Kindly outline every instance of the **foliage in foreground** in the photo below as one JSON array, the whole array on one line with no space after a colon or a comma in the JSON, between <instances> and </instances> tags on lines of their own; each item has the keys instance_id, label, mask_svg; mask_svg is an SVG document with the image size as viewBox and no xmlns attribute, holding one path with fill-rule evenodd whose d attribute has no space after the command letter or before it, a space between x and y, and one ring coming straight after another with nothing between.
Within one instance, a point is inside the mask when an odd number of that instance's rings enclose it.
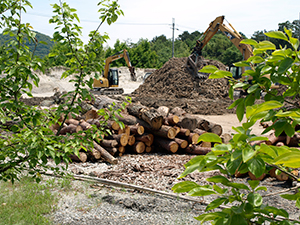
<instances>
[{"instance_id":1,"label":"foliage in foreground","mask_svg":"<svg viewBox=\"0 0 300 225\"><path fill-rule=\"evenodd\" d=\"M63 160L67 168L70 159L69 154L79 154L80 148L89 151L94 146L91 140L106 132L104 128L107 119L119 111L111 108L110 111L100 110L99 114L104 118L102 129L98 129L94 126L86 131L64 136L59 135L65 121L69 115L73 116L82 112L81 104L84 99L93 99L88 89L92 87L93 79L86 79L95 71L100 71L103 67L96 59L96 55L93 50L102 44L106 37L100 36L98 30L104 22L110 24L116 21L119 15L123 14L116 1L102 1L98 4L100 15L100 24L97 30L91 32L89 44L84 44L80 38L81 29L76 11L65 2L60 1L60 5L53 4L54 15L49 22L56 25L56 31L53 36L54 41L63 45L69 45L68 62L69 69L62 75L62 79L71 76L75 77L71 80L76 88L65 95L67 101L56 108L47 110L25 105L20 99L23 93L31 97L32 85L38 86L39 78L34 71L38 69L43 71L44 67L41 60L35 56L35 51L31 51L26 44L28 40L36 44L35 34L29 24L22 21L22 14L26 12L26 8L32 8L30 1L25 0L17 1L8 0L0 2L0 27L4 33L14 37L1 48L0 67L0 132L0 180L9 181L14 181L22 171L26 170L39 181L41 172L50 169L56 172L60 172L58 167L51 167L47 165L49 158L53 159L57 165ZM52 131L55 125L58 132ZM54 53L48 57L55 57Z\"/></svg>"},{"instance_id":2,"label":"foliage in foreground","mask_svg":"<svg viewBox=\"0 0 300 225\"><path fill-rule=\"evenodd\" d=\"M202 186L194 182L188 181L182 182L173 186L173 191L177 193L187 192L192 196L217 195L216 199L209 204L206 209L207 213L201 215L195 218L202 222L211 221L215 224L262 224L266 222L273 224L289 224L300 223L300 220L291 222L288 212L284 209L280 209L264 204L261 193L268 188L259 185L259 181L255 180L248 181L248 185L233 182L231 178L236 172L245 173L249 171L257 177L268 172L269 168L275 167L280 171L292 176L285 168L300 168L300 152L298 148L270 146L265 144L257 145L251 145L252 141L267 140L266 137L251 134L251 127L260 120L273 122L273 125L265 129L263 134L274 128L276 137L283 133L291 137L295 134L295 127L300 123L299 93L300 89L300 68L299 64L300 54L298 50L299 42L296 38L293 38L290 30L285 29L285 33L280 31L265 33L269 37L286 41L292 48L283 47L277 50L274 44L268 41L257 42L253 40L244 40L243 43L254 45L254 56L245 61L236 63L235 66L248 66L254 68L243 73L244 79L240 81L233 80L230 72L220 70L212 66L205 67L202 72L211 73L210 78L227 78L231 84L230 96L233 101L233 92L235 88L243 88L248 95L235 101L229 108L237 107L236 113L240 122L246 115L246 122L238 127L234 127L235 133L229 144L223 144L221 138L215 134L207 133L200 136L198 141L207 141L216 143L211 152L206 155L197 156L185 164L185 170L179 179L196 170L201 171L219 170L222 175L214 176L206 180L212 184ZM298 193L293 195L284 194L280 197L296 201L296 207L300 208L300 195ZM272 89L272 83L278 83L285 88L283 95L278 94L278 89ZM264 91L264 102L260 104L255 104L255 100L260 98ZM225 206L222 210L214 211L217 207ZM252 76L252 82L245 82Z\"/></svg>"}]
</instances>

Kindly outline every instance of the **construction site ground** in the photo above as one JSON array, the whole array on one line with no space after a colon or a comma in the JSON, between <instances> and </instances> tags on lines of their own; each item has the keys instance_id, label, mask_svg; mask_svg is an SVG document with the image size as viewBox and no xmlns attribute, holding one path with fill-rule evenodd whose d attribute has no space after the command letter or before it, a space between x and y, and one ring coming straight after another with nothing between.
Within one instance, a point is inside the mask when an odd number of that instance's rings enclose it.
<instances>
[{"instance_id":1,"label":"construction site ground","mask_svg":"<svg viewBox=\"0 0 300 225\"><path fill-rule=\"evenodd\" d=\"M54 213L50 216L56 224L199 224L193 217L203 213L207 204L215 198L210 196L197 199L198 203L170 196L168 197L159 193L142 191L135 188L122 188L93 181L87 185L80 181L72 181L73 190L65 193L61 192L61 197ZM234 133L232 127L241 125L234 113L234 109L229 110L226 108L234 102L228 98L228 82L224 79L213 80L207 79L206 80L193 78L185 67L186 58L172 58L161 68L155 71L143 82L143 75L147 72L143 69L137 69L137 82L130 81L130 75L127 67L120 68L120 87L124 87L125 95L115 97L118 101L126 95L132 97L132 102L138 102L149 107L167 106L171 108L180 107L188 113L197 114L210 121L221 125L224 133ZM196 171L180 181L176 178L184 171L184 164L196 156L183 153L173 154L154 150L152 153L139 155L135 154L125 154L118 158L119 162L116 166L101 161L90 163L71 163L67 171L74 174L83 175L125 183L168 193L172 193L171 189L173 185L183 180L191 180L203 185L208 183L205 179L210 176L217 174L217 172L200 173ZM24 100L27 104L38 105L43 101L51 99L56 87L61 91L69 91L75 88L66 80L60 80L60 75L64 68L55 68L46 75L40 75L40 87L33 89L34 98L28 98L24 95ZM293 201L288 201L280 198L276 192L285 190L291 193L292 183L281 182L267 176L260 184L267 186L268 191L261 194L270 194L264 200L264 204L269 204L277 207L286 209L295 220L300 214ZM225 65L212 60L203 60L203 65L214 65L221 69L226 69ZM263 129L258 123L253 128L253 133L259 135ZM239 182L247 183L248 178L232 178Z\"/></svg>"}]
</instances>

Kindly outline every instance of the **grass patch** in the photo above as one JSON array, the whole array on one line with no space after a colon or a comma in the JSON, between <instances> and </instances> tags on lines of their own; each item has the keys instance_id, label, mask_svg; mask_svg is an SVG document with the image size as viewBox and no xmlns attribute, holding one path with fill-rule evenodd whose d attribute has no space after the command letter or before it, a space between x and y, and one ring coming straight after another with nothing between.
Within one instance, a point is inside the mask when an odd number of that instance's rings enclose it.
<instances>
[{"instance_id":1,"label":"grass patch","mask_svg":"<svg viewBox=\"0 0 300 225\"><path fill-rule=\"evenodd\" d=\"M50 218L45 217L46 214L50 214L53 210L57 199L55 195L50 192L51 188L53 188L52 184L48 183L41 184L36 183L33 179L27 177L23 177L20 181L16 181L13 185L9 182L0 182L0 224L40 224L51 224Z\"/></svg>"}]
</instances>

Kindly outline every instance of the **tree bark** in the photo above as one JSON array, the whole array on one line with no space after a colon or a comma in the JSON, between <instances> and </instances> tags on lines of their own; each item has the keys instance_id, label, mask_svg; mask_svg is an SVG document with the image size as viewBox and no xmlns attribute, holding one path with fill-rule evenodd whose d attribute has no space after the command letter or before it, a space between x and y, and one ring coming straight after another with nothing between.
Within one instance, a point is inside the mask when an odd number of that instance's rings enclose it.
<instances>
[{"instance_id":1,"label":"tree bark","mask_svg":"<svg viewBox=\"0 0 300 225\"><path fill-rule=\"evenodd\" d=\"M133 134L138 135L142 135L144 132L144 127L138 124L134 125L128 125L130 129L130 133Z\"/></svg>"},{"instance_id":2,"label":"tree bark","mask_svg":"<svg viewBox=\"0 0 300 225\"><path fill-rule=\"evenodd\" d=\"M198 145L191 145L185 149L186 152L191 154L200 155L205 155L211 151L211 148L207 147L202 147Z\"/></svg>"},{"instance_id":3,"label":"tree bark","mask_svg":"<svg viewBox=\"0 0 300 225\"><path fill-rule=\"evenodd\" d=\"M178 144L180 148L185 149L188 145L188 141L182 139L176 138L173 140Z\"/></svg>"},{"instance_id":4,"label":"tree bark","mask_svg":"<svg viewBox=\"0 0 300 225\"><path fill-rule=\"evenodd\" d=\"M79 157L74 154L70 155L70 159L73 161L80 162L84 162L82 163L86 162L88 157L87 157L86 153L82 152L79 152Z\"/></svg>"},{"instance_id":5,"label":"tree bark","mask_svg":"<svg viewBox=\"0 0 300 225\"><path fill-rule=\"evenodd\" d=\"M170 139L174 139L176 137L177 133L175 128L170 126L164 125L163 124L159 130L156 130L150 132L154 134L154 135Z\"/></svg>"},{"instance_id":6,"label":"tree bark","mask_svg":"<svg viewBox=\"0 0 300 225\"><path fill-rule=\"evenodd\" d=\"M188 137L188 142L191 144L197 144L198 142L199 134L195 133L190 133L190 135Z\"/></svg>"},{"instance_id":7,"label":"tree bark","mask_svg":"<svg viewBox=\"0 0 300 225\"><path fill-rule=\"evenodd\" d=\"M103 139L100 143L101 146L104 147L117 147L119 143L115 140L111 140Z\"/></svg>"},{"instance_id":8,"label":"tree bark","mask_svg":"<svg viewBox=\"0 0 300 225\"><path fill-rule=\"evenodd\" d=\"M164 149L172 153L176 153L178 149L179 146L178 145L174 140L166 139L167 138L156 137L154 141L155 144Z\"/></svg>"},{"instance_id":9,"label":"tree bark","mask_svg":"<svg viewBox=\"0 0 300 225\"><path fill-rule=\"evenodd\" d=\"M138 104L130 104L132 105L128 105L127 108L128 113L135 116L149 124L153 130L159 130L162 125L163 121L163 117L154 109L150 109L142 105Z\"/></svg>"},{"instance_id":10,"label":"tree bark","mask_svg":"<svg viewBox=\"0 0 300 225\"><path fill-rule=\"evenodd\" d=\"M138 141L130 148L134 151L134 152L140 154L144 152L145 150L145 146L144 142Z\"/></svg>"},{"instance_id":11,"label":"tree bark","mask_svg":"<svg viewBox=\"0 0 300 225\"><path fill-rule=\"evenodd\" d=\"M108 153L109 152L113 157L115 155L118 150L118 148L114 147L105 147L105 151L106 149Z\"/></svg>"},{"instance_id":12,"label":"tree bark","mask_svg":"<svg viewBox=\"0 0 300 225\"><path fill-rule=\"evenodd\" d=\"M120 135L115 134L107 136L107 139L113 139L117 141L120 146L126 146L128 143L128 138L129 138L127 134L123 133L124 134L118 134Z\"/></svg>"},{"instance_id":13,"label":"tree bark","mask_svg":"<svg viewBox=\"0 0 300 225\"><path fill-rule=\"evenodd\" d=\"M131 146L135 144L136 140L135 136L134 135L130 135L128 139L128 145Z\"/></svg>"},{"instance_id":14,"label":"tree bark","mask_svg":"<svg viewBox=\"0 0 300 225\"><path fill-rule=\"evenodd\" d=\"M106 161L112 164L117 164L118 162L119 161L115 158L108 152L102 147L95 142L96 141L93 141L94 147L97 150L101 153L101 157Z\"/></svg>"}]
</instances>

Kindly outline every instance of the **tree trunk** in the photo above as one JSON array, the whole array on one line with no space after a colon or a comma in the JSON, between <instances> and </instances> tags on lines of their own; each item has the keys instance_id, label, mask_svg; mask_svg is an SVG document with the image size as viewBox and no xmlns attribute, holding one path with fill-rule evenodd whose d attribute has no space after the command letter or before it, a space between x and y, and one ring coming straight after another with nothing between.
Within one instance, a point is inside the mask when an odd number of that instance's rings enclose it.
<instances>
[{"instance_id":1,"label":"tree trunk","mask_svg":"<svg viewBox=\"0 0 300 225\"><path fill-rule=\"evenodd\" d=\"M124 129L121 129L121 127L118 131L118 134L120 134L124 133L128 135L129 137L130 135L130 127L127 125L125 125Z\"/></svg>"},{"instance_id":2,"label":"tree trunk","mask_svg":"<svg viewBox=\"0 0 300 225\"><path fill-rule=\"evenodd\" d=\"M189 137L188 138L188 142L192 144L197 144L198 142L199 134L195 133L190 133Z\"/></svg>"},{"instance_id":3,"label":"tree trunk","mask_svg":"<svg viewBox=\"0 0 300 225\"><path fill-rule=\"evenodd\" d=\"M173 126L177 124L179 121L180 120L178 116L176 115L169 115L169 116L164 118L164 123L165 125L169 125Z\"/></svg>"},{"instance_id":4,"label":"tree trunk","mask_svg":"<svg viewBox=\"0 0 300 225\"><path fill-rule=\"evenodd\" d=\"M180 129L180 130L178 134L177 135L179 136L188 137L190 134L191 133L189 129L181 128Z\"/></svg>"},{"instance_id":5,"label":"tree trunk","mask_svg":"<svg viewBox=\"0 0 300 225\"><path fill-rule=\"evenodd\" d=\"M163 124L159 130L152 131L150 132L154 134L154 135L170 139L174 139L177 134L176 129L173 127L168 126L164 125Z\"/></svg>"},{"instance_id":6,"label":"tree trunk","mask_svg":"<svg viewBox=\"0 0 300 225\"><path fill-rule=\"evenodd\" d=\"M134 125L128 125L130 129L130 133L136 135L142 135L144 132L144 127L138 124Z\"/></svg>"},{"instance_id":7,"label":"tree trunk","mask_svg":"<svg viewBox=\"0 0 300 225\"><path fill-rule=\"evenodd\" d=\"M130 135L128 139L128 145L131 146L135 144L136 140L135 136L134 135Z\"/></svg>"},{"instance_id":8,"label":"tree trunk","mask_svg":"<svg viewBox=\"0 0 300 225\"><path fill-rule=\"evenodd\" d=\"M165 138L157 137L156 137L154 141L155 144L164 149L172 153L176 153L178 149L179 146L178 145L174 140L170 140Z\"/></svg>"},{"instance_id":9,"label":"tree trunk","mask_svg":"<svg viewBox=\"0 0 300 225\"><path fill-rule=\"evenodd\" d=\"M118 134L120 135L115 134L107 136L106 138L109 139L113 139L117 141L120 146L126 146L128 143L128 138L129 138L127 134L123 133L124 134Z\"/></svg>"},{"instance_id":10,"label":"tree trunk","mask_svg":"<svg viewBox=\"0 0 300 225\"><path fill-rule=\"evenodd\" d=\"M87 157L86 153L82 152L79 152L79 157L74 154L70 155L70 159L73 161L80 162L84 162L82 163L86 162L88 157Z\"/></svg>"},{"instance_id":11,"label":"tree trunk","mask_svg":"<svg viewBox=\"0 0 300 225\"><path fill-rule=\"evenodd\" d=\"M191 154L200 155L205 155L211 151L211 148L207 147L202 147L198 145L191 145L185 149L186 152Z\"/></svg>"},{"instance_id":12,"label":"tree trunk","mask_svg":"<svg viewBox=\"0 0 300 225\"><path fill-rule=\"evenodd\" d=\"M106 149L108 153L109 152L113 157L115 155L118 150L118 148L114 147L105 147L105 151Z\"/></svg>"},{"instance_id":13,"label":"tree trunk","mask_svg":"<svg viewBox=\"0 0 300 225\"><path fill-rule=\"evenodd\" d=\"M128 105L127 108L128 113L137 117L140 119L141 119L149 124L153 130L159 130L162 125L163 121L163 117L154 109L150 109L142 105L138 104L130 104L132 105Z\"/></svg>"},{"instance_id":14,"label":"tree trunk","mask_svg":"<svg viewBox=\"0 0 300 225\"><path fill-rule=\"evenodd\" d=\"M185 149L188 145L188 141L182 139L176 138L173 140L178 144L180 148Z\"/></svg>"},{"instance_id":15,"label":"tree trunk","mask_svg":"<svg viewBox=\"0 0 300 225\"><path fill-rule=\"evenodd\" d=\"M166 117L169 115L170 109L169 107L163 106L159 106L157 109L157 111L161 116Z\"/></svg>"},{"instance_id":16,"label":"tree trunk","mask_svg":"<svg viewBox=\"0 0 300 225\"><path fill-rule=\"evenodd\" d=\"M100 143L101 146L106 147L114 147L118 146L118 142L115 140L111 140L103 139Z\"/></svg>"},{"instance_id":17,"label":"tree trunk","mask_svg":"<svg viewBox=\"0 0 300 225\"><path fill-rule=\"evenodd\" d=\"M138 141L130 148L134 151L134 152L140 154L144 152L145 150L145 146L144 142Z\"/></svg>"},{"instance_id":18,"label":"tree trunk","mask_svg":"<svg viewBox=\"0 0 300 225\"><path fill-rule=\"evenodd\" d=\"M119 161L115 158L108 152L102 147L95 142L96 141L93 141L94 147L97 150L101 153L101 157L106 161L112 164L117 164L118 162Z\"/></svg>"}]
</instances>

